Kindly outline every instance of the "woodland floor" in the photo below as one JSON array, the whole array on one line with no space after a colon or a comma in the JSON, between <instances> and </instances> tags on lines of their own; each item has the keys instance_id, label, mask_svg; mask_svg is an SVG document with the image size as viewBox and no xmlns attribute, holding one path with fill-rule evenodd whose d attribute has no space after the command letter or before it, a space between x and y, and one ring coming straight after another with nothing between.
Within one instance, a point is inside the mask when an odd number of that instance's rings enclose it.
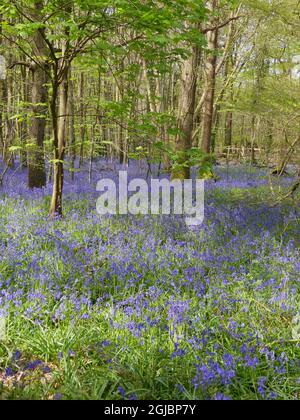
<instances>
[{"instance_id":1,"label":"woodland floor","mask_svg":"<svg viewBox=\"0 0 300 420\"><path fill-rule=\"evenodd\" d=\"M95 185L104 164L96 162L93 182L89 184L86 170L75 174L75 184L67 176L65 190L65 218L52 222L48 217L50 185L43 191L29 191L26 186L26 171L9 172L0 193L0 322L5 328L0 341L0 399L234 399L298 399L300 386L300 288L299 277L300 213L296 198L275 206L266 171L241 166L215 169L222 179L217 183L207 181L206 190L205 222L200 228L188 229L181 217L140 216L100 217L95 211L96 192ZM279 184L274 178L274 192L284 191L293 179L285 178ZM129 169L131 176L147 172L141 165L131 165ZM101 176L113 175L107 163Z\"/></svg>"}]
</instances>

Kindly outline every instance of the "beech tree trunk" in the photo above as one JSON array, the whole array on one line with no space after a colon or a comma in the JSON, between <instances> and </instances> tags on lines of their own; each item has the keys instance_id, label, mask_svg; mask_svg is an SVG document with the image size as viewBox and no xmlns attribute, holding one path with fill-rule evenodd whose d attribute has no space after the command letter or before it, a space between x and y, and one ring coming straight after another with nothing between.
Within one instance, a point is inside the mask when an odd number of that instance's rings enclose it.
<instances>
[{"instance_id":1,"label":"beech tree trunk","mask_svg":"<svg viewBox=\"0 0 300 420\"><path fill-rule=\"evenodd\" d=\"M66 124L67 120L68 98L69 69L66 67L63 72L61 84L56 80L53 84L53 95L51 107L54 141L54 154L53 177L53 189L50 210L50 216L52 217L63 216L62 198L64 181L64 162L66 143ZM58 115L56 109L57 99L58 101Z\"/></svg>"},{"instance_id":2,"label":"beech tree trunk","mask_svg":"<svg viewBox=\"0 0 300 420\"><path fill-rule=\"evenodd\" d=\"M38 63L31 64L32 76L32 115L30 132L34 147L28 152L28 188L42 188L46 186L46 175L44 151L44 145L46 124L47 104L47 75L46 70L43 64L47 55L47 48L44 42L43 35L43 29L38 29L33 36L33 51ZM38 14L43 8L43 1L35 1L35 9Z\"/></svg>"},{"instance_id":3,"label":"beech tree trunk","mask_svg":"<svg viewBox=\"0 0 300 420\"><path fill-rule=\"evenodd\" d=\"M190 178L190 167L184 164L188 159L187 152L191 149L193 137L194 119L196 100L196 95L198 75L200 60L200 48L195 46L193 49L191 57L185 61L183 68L182 77L180 85L179 102L179 110L177 124L178 128L180 131L176 139L176 151L179 157L178 166L172 170L172 179L180 179L182 180Z\"/></svg>"},{"instance_id":4,"label":"beech tree trunk","mask_svg":"<svg viewBox=\"0 0 300 420\"><path fill-rule=\"evenodd\" d=\"M37 65L32 72L33 77L32 94L32 109L33 115L31 125L31 137L35 144L34 148L35 149L29 152L28 161L28 188L42 188L46 186L46 176L44 152L44 144L46 124L46 119L47 107L46 103L47 99L46 75L44 70Z\"/></svg>"}]
</instances>

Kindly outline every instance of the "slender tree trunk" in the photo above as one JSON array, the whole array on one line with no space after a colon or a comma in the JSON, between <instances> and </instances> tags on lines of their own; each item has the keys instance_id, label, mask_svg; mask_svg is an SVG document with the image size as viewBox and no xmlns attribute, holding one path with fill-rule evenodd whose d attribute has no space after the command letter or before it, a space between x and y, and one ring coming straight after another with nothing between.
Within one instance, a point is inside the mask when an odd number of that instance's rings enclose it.
<instances>
[{"instance_id":1,"label":"slender tree trunk","mask_svg":"<svg viewBox=\"0 0 300 420\"><path fill-rule=\"evenodd\" d=\"M217 104L215 108L213 122L212 136L211 143L211 152L214 153L216 148L216 141L219 127L220 121L220 108L221 108L220 104Z\"/></svg>"},{"instance_id":2,"label":"slender tree trunk","mask_svg":"<svg viewBox=\"0 0 300 420\"><path fill-rule=\"evenodd\" d=\"M53 176L53 190L50 211L50 217L63 216L62 198L64 181L64 163L66 140L66 127L68 103L68 81L69 69L65 68L63 72L61 84L60 85L56 79L53 84L53 95L51 108L53 123L53 129L55 153ZM57 98L58 100L58 116L57 113L56 108Z\"/></svg>"},{"instance_id":3,"label":"slender tree trunk","mask_svg":"<svg viewBox=\"0 0 300 420\"><path fill-rule=\"evenodd\" d=\"M225 116L225 146L228 147L232 145L233 122L233 114L232 110L227 110ZM227 80L230 75L233 66L232 65L232 59L231 55L230 55L227 60L225 66L225 80ZM232 104L233 102L234 97L233 92L233 86L230 82L228 95L229 103Z\"/></svg>"},{"instance_id":4,"label":"slender tree trunk","mask_svg":"<svg viewBox=\"0 0 300 420\"><path fill-rule=\"evenodd\" d=\"M27 154L26 145L28 137L28 128L27 113L28 93L28 85L27 81L28 75L28 70L25 66L21 66L21 70L22 80L21 79L22 87L21 89L22 93L22 98L21 100L26 104L23 111L25 114L25 116L20 123L20 141L22 149L20 151L20 164L22 169L23 169L28 167Z\"/></svg>"},{"instance_id":5,"label":"slender tree trunk","mask_svg":"<svg viewBox=\"0 0 300 420\"><path fill-rule=\"evenodd\" d=\"M265 156L265 164L268 165L269 165L270 160L270 156L273 144L274 139L273 136L273 122L272 120L268 118L266 123L267 129L266 137Z\"/></svg>"},{"instance_id":6,"label":"slender tree trunk","mask_svg":"<svg viewBox=\"0 0 300 420\"><path fill-rule=\"evenodd\" d=\"M149 108L150 112L155 113L159 112L158 111L158 106L156 98L157 95L156 88L153 84L153 80L150 80L148 74L148 70L146 61L144 59L143 64L144 77L147 93L147 100L148 98Z\"/></svg>"},{"instance_id":7,"label":"slender tree trunk","mask_svg":"<svg viewBox=\"0 0 300 420\"><path fill-rule=\"evenodd\" d=\"M253 166L257 164L255 149L257 145L256 142L260 124L260 118L258 117L253 116L252 121L252 133L251 144L251 148L250 165Z\"/></svg>"},{"instance_id":8,"label":"slender tree trunk","mask_svg":"<svg viewBox=\"0 0 300 420\"><path fill-rule=\"evenodd\" d=\"M211 145L213 124L214 104L215 93L216 75L217 56L216 52L218 44L218 30L217 29L207 33L207 37L208 49L210 50L205 64L206 82L204 97L203 112L202 144L202 148L205 153L210 154L211 152ZM214 13L216 6L216 0L211 0L208 7Z\"/></svg>"},{"instance_id":9,"label":"slender tree trunk","mask_svg":"<svg viewBox=\"0 0 300 420\"><path fill-rule=\"evenodd\" d=\"M93 160L95 148L95 132L97 121L93 124L92 128L91 137L92 135L91 142L90 158L89 163L89 181L90 185L92 181L93 169Z\"/></svg>"},{"instance_id":10,"label":"slender tree trunk","mask_svg":"<svg viewBox=\"0 0 300 420\"><path fill-rule=\"evenodd\" d=\"M74 96L74 83L72 79L70 73L69 92L69 96L68 107L70 115L70 117L69 122L70 120L69 129L69 146L70 164L71 180L74 181L75 177L75 165L76 155L75 134L75 118L74 113L75 115Z\"/></svg>"},{"instance_id":11,"label":"slender tree trunk","mask_svg":"<svg viewBox=\"0 0 300 420\"><path fill-rule=\"evenodd\" d=\"M4 57L1 57L1 63L3 67L3 68L0 69L0 137L1 147L3 151L5 139L4 132L5 110L6 92L6 63ZM0 49L3 45L2 30L2 25L0 25ZM3 18L1 14L0 13L0 21L1 23Z\"/></svg>"},{"instance_id":12,"label":"slender tree trunk","mask_svg":"<svg viewBox=\"0 0 300 420\"><path fill-rule=\"evenodd\" d=\"M117 147L119 160L120 164L124 164L125 162L124 140L124 118L122 114L120 117L120 124L118 125L117 132ZM116 101L120 103L123 101L124 95L124 82L122 76L119 84L116 89ZM122 71L124 67L122 64L121 68L121 72Z\"/></svg>"},{"instance_id":13,"label":"slender tree trunk","mask_svg":"<svg viewBox=\"0 0 300 420\"><path fill-rule=\"evenodd\" d=\"M85 82L84 73L81 72L80 77L79 89L80 109L80 138L81 142L80 149L80 155L79 164L80 168L83 164L84 158L84 149L85 135L85 131L86 129L84 120L85 114L84 96Z\"/></svg>"},{"instance_id":14,"label":"slender tree trunk","mask_svg":"<svg viewBox=\"0 0 300 420\"><path fill-rule=\"evenodd\" d=\"M232 145L232 140L233 122L233 115L232 111L227 111L225 117L225 146L227 147Z\"/></svg>"},{"instance_id":15,"label":"slender tree trunk","mask_svg":"<svg viewBox=\"0 0 300 420\"><path fill-rule=\"evenodd\" d=\"M53 189L50 210L50 217L54 218L63 216L63 197L64 175L64 162L66 147L66 135L68 115L68 106L69 80L71 72L71 61L69 58L69 35L70 35L68 26L65 31L66 38L62 43L62 57L60 63L58 61L54 63L54 77L52 80L52 94L51 109L54 143L54 151L53 180ZM72 2L70 2L65 5L65 10L70 14L72 10ZM58 103L58 112L57 109L57 101Z\"/></svg>"},{"instance_id":16,"label":"slender tree trunk","mask_svg":"<svg viewBox=\"0 0 300 420\"><path fill-rule=\"evenodd\" d=\"M5 163L9 167L14 167L14 159L9 149L12 143L14 135L14 121L9 117L13 114L14 104L14 91L13 87L14 85L13 80L13 76L12 71L9 71L7 75L6 82L4 85L4 96L5 100L4 101L6 105L5 126L4 138L3 151L3 159ZM9 64L11 61L11 53L9 59Z\"/></svg>"}]
</instances>

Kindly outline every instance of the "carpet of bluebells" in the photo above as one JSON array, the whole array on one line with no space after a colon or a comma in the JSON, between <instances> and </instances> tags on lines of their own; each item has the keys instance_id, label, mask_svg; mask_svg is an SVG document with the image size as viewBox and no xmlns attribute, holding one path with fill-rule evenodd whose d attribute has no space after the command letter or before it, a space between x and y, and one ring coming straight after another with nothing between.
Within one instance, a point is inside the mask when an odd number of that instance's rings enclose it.
<instances>
[{"instance_id":1,"label":"carpet of bluebells","mask_svg":"<svg viewBox=\"0 0 300 420\"><path fill-rule=\"evenodd\" d=\"M103 161L95 163L92 183L89 183L87 170L76 173L74 183L67 174L65 186L65 218L53 221L48 218L51 186L43 190L29 191L26 186L26 171L11 169L6 175L0 194L0 399L189 399L231 400L250 399L280 399L297 400L300 396L300 265L299 261L300 227L299 201L294 199L273 206L272 195L285 188L293 179L285 179L270 190L267 171L246 167L216 168L220 181L206 181L205 223L198 228L188 228L180 216L99 216L96 212L96 181L103 177L116 177L116 166ZM141 162L129 166L130 177L145 175L147 170Z\"/></svg>"}]
</instances>

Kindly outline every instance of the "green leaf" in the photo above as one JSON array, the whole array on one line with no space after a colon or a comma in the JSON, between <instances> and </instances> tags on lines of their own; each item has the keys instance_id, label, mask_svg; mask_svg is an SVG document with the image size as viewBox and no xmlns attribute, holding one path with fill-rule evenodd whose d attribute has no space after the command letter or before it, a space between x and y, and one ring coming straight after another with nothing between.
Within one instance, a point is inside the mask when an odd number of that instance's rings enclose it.
<instances>
[{"instance_id":1,"label":"green leaf","mask_svg":"<svg viewBox=\"0 0 300 420\"><path fill-rule=\"evenodd\" d=\"M24 149L20 146L10 146L8 150L11 152L13 152L18 151Z\"/></svg>"}]
</instances>

